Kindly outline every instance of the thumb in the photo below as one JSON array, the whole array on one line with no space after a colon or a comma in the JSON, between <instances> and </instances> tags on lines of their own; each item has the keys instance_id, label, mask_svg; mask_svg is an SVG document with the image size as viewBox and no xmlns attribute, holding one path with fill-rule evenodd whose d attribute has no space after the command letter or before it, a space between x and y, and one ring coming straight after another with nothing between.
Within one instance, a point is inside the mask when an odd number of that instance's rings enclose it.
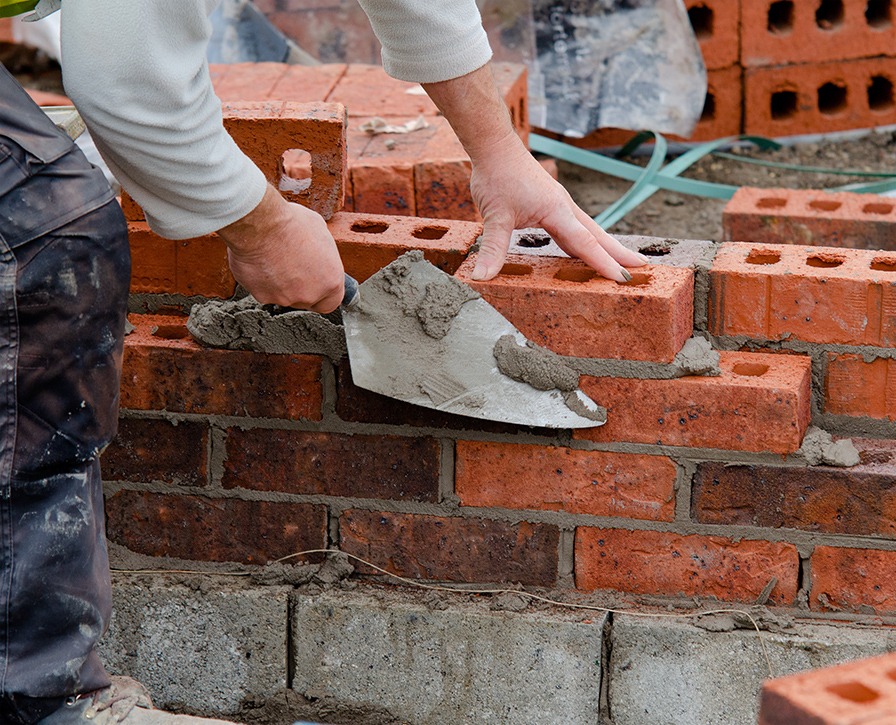
<instances>
[{"instance_id":1,"label":"thumb","mask_svg":"<svg viewBox=\"0 0 896 725\"><path fill-rule=\"evenodd\" d=\"M484 223L480 246L472 275L472 280L488 280L494 278L500 271L503 266L509 246L513 229L511 224L486 219Z\"/></svg>"}]
</instances>

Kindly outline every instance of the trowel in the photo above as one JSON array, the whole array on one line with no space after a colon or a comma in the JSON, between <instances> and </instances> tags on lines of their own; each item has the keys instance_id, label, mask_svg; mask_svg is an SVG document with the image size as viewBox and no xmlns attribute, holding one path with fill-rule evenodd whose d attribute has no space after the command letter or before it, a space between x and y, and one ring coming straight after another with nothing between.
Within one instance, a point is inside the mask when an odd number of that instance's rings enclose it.
<instances>
[{"instance_id":1,"label":"trowel","mask_svg":"<svg viewBox=\"0 0 896 725\"><path fill-rule=\"evenodd\" d=\"M563 363L562 357L534 345L473 289L423 259L422 252L412 250L360 284L346 274L346 292L341 309L353 379L357 386L403 401L444 412L521 425L552 428L587 428L604 424L607 412L578 389L578 374Z\"/></svg>"}]
</instances>

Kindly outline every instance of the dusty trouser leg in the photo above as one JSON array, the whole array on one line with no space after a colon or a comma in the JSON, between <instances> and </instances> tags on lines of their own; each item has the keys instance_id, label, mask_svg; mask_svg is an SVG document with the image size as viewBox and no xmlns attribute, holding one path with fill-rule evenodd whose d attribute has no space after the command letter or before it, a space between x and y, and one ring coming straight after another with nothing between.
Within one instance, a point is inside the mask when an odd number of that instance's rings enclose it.
<instances>
[{"instance_id":1,"label":"dusty trouser leg","mask_svg":"<svg viewBox=\"0 0 896 725\"><path fill-rule=\"evenodd\" d=\"M11 115L4 75L0 74L0 722L30 725L56 709L67 696L104 687L110 682L93 648L109 621L111 602L98 455L115 433L124 320L130 269L125 223L101 172L90 165L73 145L59 155L60 140L52 135L52 125L40 129L48 143L3 127L4 111ZM46 121L39 110L22 102L15 112L29 114L34 125ZM27 125L18 114L14 123Z\"/></svg>"}]
</instances>

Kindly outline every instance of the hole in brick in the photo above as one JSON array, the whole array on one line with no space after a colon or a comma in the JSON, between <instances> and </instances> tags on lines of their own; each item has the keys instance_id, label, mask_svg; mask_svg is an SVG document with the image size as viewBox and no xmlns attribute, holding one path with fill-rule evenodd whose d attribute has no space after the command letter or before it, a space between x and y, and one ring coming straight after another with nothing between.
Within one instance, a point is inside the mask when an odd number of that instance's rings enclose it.
<instances>
[{"instance_id":1,"label":"hole in brick","mask_svg":"<svg viewBox=\"0 0 896 725\"><path fill-rule=\"evenodd\" d=\"M168 324L155 326L151 330L151 335L158 338L171 340L184 339L189 337L189 333L185 325Z\"/></svg>"},{"instance_id":2,"label":"hole in brick","mask_svg":"<svg viewBox=\"0 0 896 725\"><path fill-rule=\"evenodd\" d=\"M871 28L878 29L888 28L892 23L892 17L891 0L869 0L866 7L865 15L866 21Z\"/></svg>"},{"instance_id":3,"label":"hole in brick","mask_svg":"<svg viewBox=\"0 0 896 725\"><path fill-rule=\"evenodd\" d=\"M821 86L818 90L818 108L821 113L825 115L834 115L844 111L847 107L847 87L833 82L829 82Z\"/></svg>"},{"instance_id":4,"label":"hole in brick","mask_svg":"<svg viewBox=\"0 0 896 725\"><path fill-rule=\"evenodd\" d=\"M838 201L824 200L813 200L809 202L808 206L812 209L820 211L834 211L838 209L842 206L842 203Z\"/></svg>"},{"instance_id":5,"label":"hole in brick","mask_svg":"<svg viewBox=\"0 0 896 725\"><path fill-rule=\"evenodd\" d=\"M532 274L533 268L527 265L511 263L508 263L503 266L500 272L501 275L518 276L524 276Z\"/></svg>"},{"instance_id":6,"label":"hole in brick","mask_svg":"<svg viewBox=\"0 0 896 725\"><path fill-rule=\"evenodd\" d=\"M886 111L891 110L894 106L894 90L892 80L883 76L873 76L867 88L868 104L870 109L874 111Z\"/></svg>"},{"instance_id":7,"label":"hole in brick","mask_svg":"<svg viewBox=\"0 0 896 725\"><path fill-rule=\"evenodd\" d=\"M554 278L561 281L566 281L578 283L583 283L592 280L598 275L594 270L588 268L576 267L567 267L561 269L555 273Z\"/></svg>"},{"instance_id":8,"label":"hole in brick","mask_svg":"<svg viewBox=\"0 0 896 725\"><path fill-rule=\"evenodd\" d=\"M677 243L673 240L666 240L662 242L647 245L640 247L638 251L645 256L664 256L670 254L673 246Z\"/></svg>"},{"instance_id":9,"label":"hole in brick","mask_svg":"<svg viewBox=\"0 0 896 725\"><path fill-rule=\"evenodd\" d=\"M785 90L772 93L770 108L772 119L777 120L781 120L793 117L797 111L797 95L795 91Z\"/></svg>"},{"instance_id":10,"label":"hole in brick","mask_svg":"<svg viewBox=\"0 0 896 725\"><path fill-rule=\"evenodd\" d=\"M526 98L521 98L519 102L519 112L520 128L524 127L527 118L526 113Z\"/></svg>"},{"instance_id":11,"label":"hole in brick","mask_svg":"<svg viewBox=\"0 0 896 725\"><path fill-rule=\"evenodd\" d=\"M512 105L509 109L511 123L514 128L517 128L516 109Z\"/></svg>"},{"instance_id":12,"label":"hole in brick","mask_svg":"<svg viewBox=\"0 0 896 725\"><path fill-rule=\"evenodd\" d=\"M845 262L844 258L835 255L819 254L808 257L806 262L808 266L819 268L832 268L840 266Z\"/></svg>"},{"instance_id":13,"label":"hole in brick","mask_svg":"<svg viewBox=\"0 0 896 725\"><path fill-rule=\"evenodd\" d=\"M870 266L872 270L887 272L896 272L896 258L879 257L872 260L872 262Z\"/></svg>"},{"instance_id":14,"label":"hole in brick","mask_svg":"<svg viewBox=\"0 0 896 725\"><path fill-rule=\"evenodd\" d=\"M732 372L737 375L744 376L758 377L768 372L769 366L764 364L756 363L737 363L732 367Z\"/></svg>"},{"instance_id":15,"label":"hole in brick","mask_svg":"<svg viewBox=\"0 0 896 725\"><path fill-rule=\"evenodd\" d=\"M750 264L763 265L769 265L774 264L780 261L781 257L780 253L778 252L767 250L755 249L750 251L745 261Z\"/></svg>"},{"instance_id":16,"label":"hole in brick","mask_svg":"<svg viewBox=\"0 0 896 725\"><path fill-rule=\"evenodd\" d=\"M431 240L437 240L443 238L447 233L449 231L447 227L439 226L424 226L413 229L412 236L418 239Z\"/></svg>"},{"instance_id":17,"label":"hole in brick","mask_svg":"<svg viewBox=\"0 0 896 725\"><path fill-rule=\"evenodd\" d=\"M842 0L821 0L818 8L815 14L816 23L818 27L824 30L834 30L842 24L844 17L844 5Z\"/></svg>"},{"instance_id":18,"label":"hole in brick","mask_svg":"<svg viewBox=\"0 0 896 725\"><path fill-rule=\"evenodd\" d=\"M892 212L894 208L894 206L890 204L880 203L870 203L862 206L862 212L868 214L886 215Z\"/></svg>"},{"instance_id":19,"label":"hole in brick","mask_svg":"<svg viewBox=\"0 0 896 725\"><path fill-rule=\"evenodd\" d=\"M688 15L691 25L698 40L708 40L713 35L714 17L713 10L703 5L698 5L693 7L688 11Z\"/></svg>"},{"instance_id":20,"label":"hole in brick","mask_svg":"<svg viewBox=\"0 0 896 725\"><path fill-rule=\"evenodd\" d=\"M712 92L707 92L704 103L700 119L700 121L711 121L715 119L716 115L716 106L715 97Z\"/></svg>"},{"instance_id":21,"label":"hole in brick","mask_svg":"<svg viewBox=\"0 0 896 725\"><path fill-rule=\"evenodd\" d=\"M389 229L389 224L385 222L369 220L361 220L352 223L351 228L352 231L361 233L378 234L383 233Z\"/></svg>"},{"instance_id":22,"label":"hole in brick","mask_svg":"<svg viewBox=\"0 0 896 725\"><path fill-rule=\"evenodd\" d=\"M279 166L280 180L278 185L280 191L296 193L306 190L311 186L312 170L311 154L303 149L289 149L280 156Z\"/></svg>"},{"instance_id":23,"label":"hole in brick","mask_svg":"<svg viewBox=\"0 0 896 725\"><path fill-rule=\"evenodd\" d=\"M767 28L770 33L777 34L786 34L792 31L794 18L794 3L790 0L780 0L770 5L767 18Z\"/></svg>"},{"instance_id":24,"label":"hole in brick","mask_svg":"<svg viewBox=\"0 0 896 725\"><path fill-rule=\"evenodd\" d=\"M546 234L527 233L518 236L516 242L517 246L525 248L539 248L544 247L550 244L551 238Z\"/></svg>"},{"instance_id":25,"label":"hole in brick","mask_svg":"<svg viewBox=\"0 0 896 725\"><path fill-rule=\"evenodd\" d=\"M827 686L828 691L844 699L857 703L865 703L874 701L880 697L879 693L865 685L856 681L851 681Z\"/></svg>"},{"instance_id":26,"label":"hole in brick","mask_svg":"<svg viewBox=\"0 0 896 725\"><path fill-rule=\"evenodd\" d=\"M787 203L787 199L772 197L766 197L758 200L757 204L757 208L764 209L772 209L783 208Z\"/></svg>"},{"instance_id":27,"label":"hole in brick","mask_svg":"<svg viewBox=\"0 0 896 725\"><path fill-rule=\"evenodd\" d=\"M622 283L627 286L647 286L652 280L652 275L646 273L636 272L631 273L632 278L629 282Z\"/></svg>"}]
</instances>

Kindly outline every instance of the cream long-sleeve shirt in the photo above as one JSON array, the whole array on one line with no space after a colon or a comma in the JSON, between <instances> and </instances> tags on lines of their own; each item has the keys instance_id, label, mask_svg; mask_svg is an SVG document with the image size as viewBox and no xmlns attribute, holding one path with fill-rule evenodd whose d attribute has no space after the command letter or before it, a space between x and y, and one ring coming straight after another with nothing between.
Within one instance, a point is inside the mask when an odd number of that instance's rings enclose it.
<instances>
[{"instance_id":1,"label":"cream long-sleeve shirt","mask_svg":"<svg viewBox=\"0 0 896 725\"><path fill-rule=\"evenodd\" d=\"M238 148L222 126L221 105L211 86L205 52L211 33L209 15L219 0L64 0L61 11L62 67L66 91L81 113L100 152L113 174L143 208L150 226L162 236L180 240L213 232L247 215L260 201L267 185L263 174ZM360 0L383 47L384 68L393 76L406 80L427 83L457 78L486 64L491 53L474 0Z\"/></svg>"}]
</instances>

